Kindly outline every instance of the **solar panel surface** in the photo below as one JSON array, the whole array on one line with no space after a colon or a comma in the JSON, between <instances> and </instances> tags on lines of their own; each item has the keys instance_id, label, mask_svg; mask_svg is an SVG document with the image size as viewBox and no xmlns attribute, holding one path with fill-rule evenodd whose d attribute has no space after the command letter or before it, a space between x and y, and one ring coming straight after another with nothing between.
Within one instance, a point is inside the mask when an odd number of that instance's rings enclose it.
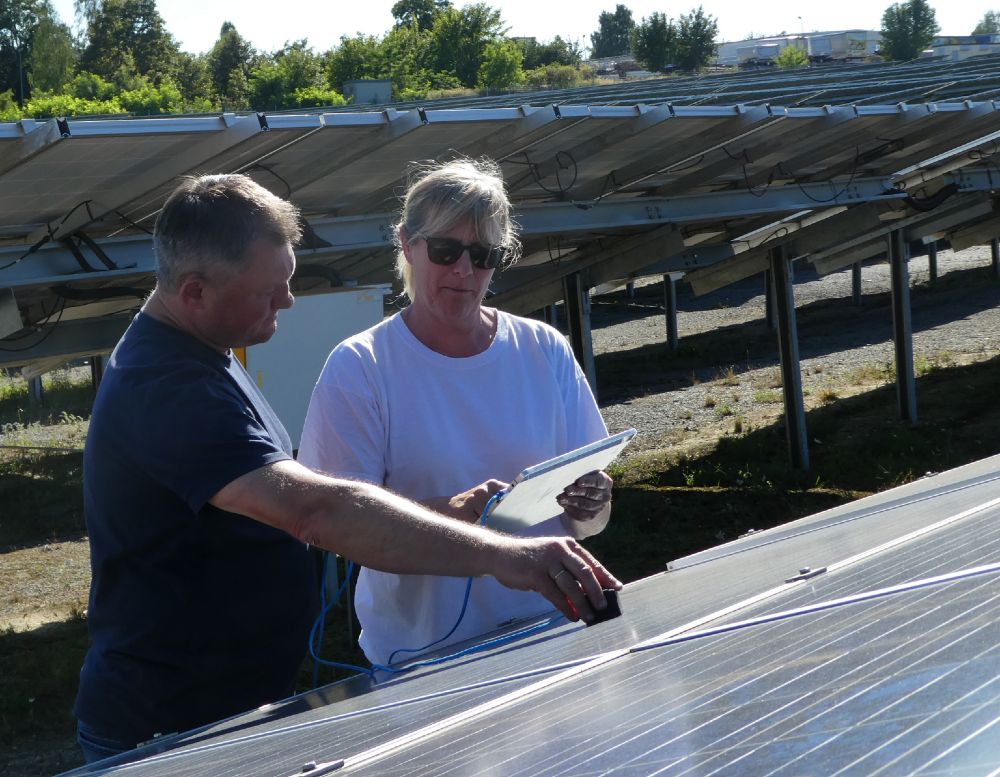
<instances>
[{"instance_id":1,"label":"solar panel surface","mask_svg":"<svg viewBox=\"0 0 1000 777\"><path fill-rule=\"evenodd\" d=\"M996 457L724 546L717 553L681 560L676 570L630 584L621 595L624 617L590 628L563 623L543 633L454 662L373 685L361 677L163 743L177 749L110 772L141 775L243 774L249 776L295 774L309 761L344 765L336 771L353 774L765 774L984 773L1000 764L995 744L1000 718L1000 632L1000 510L994 496L1000 458ZM789 585L782 578L804 558L820 558L830 571ZM888 540L902 541L869 555Z\"/></svg>"}]
</instances>

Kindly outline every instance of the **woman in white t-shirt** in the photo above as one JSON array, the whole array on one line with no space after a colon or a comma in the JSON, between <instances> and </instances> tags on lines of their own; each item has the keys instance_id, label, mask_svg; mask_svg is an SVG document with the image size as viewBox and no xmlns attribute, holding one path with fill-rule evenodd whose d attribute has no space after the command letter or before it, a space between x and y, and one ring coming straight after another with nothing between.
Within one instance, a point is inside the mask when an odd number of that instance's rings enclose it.
<instances>
[{"instance_id":1,"label":"woman in white t-shirt","mask_svg":"<svg viewBox=\"0 0 1000 777\"><path fill-rule=\"evenodd\" d=\"M509 265L520 255L509 203L497 164L488 161L459 160L422 169L409 187L396 233L398 240L397 268L411 304L401 312L338 345L331 354L313 391L298 456L305 465L334 475L374 482L460 520L478 521L488 500L523 468L603 437L608 434L592 393L563 335L548 325L483 306L483 300L495 270ZM406 660L421 651L479 636L513 621L546 613L552 606L537 593L508 590L489 578L474 578L466 612L458 627L444 640L460 615L466 579L392 574L362 569L354 599L362 630L359 643L373 664ZM600 470L571 482L556 500L564 511L530 530L538 536L567 535L582 539L604 529L610 516L612 479Z\"/></svg>"}]
</instances>

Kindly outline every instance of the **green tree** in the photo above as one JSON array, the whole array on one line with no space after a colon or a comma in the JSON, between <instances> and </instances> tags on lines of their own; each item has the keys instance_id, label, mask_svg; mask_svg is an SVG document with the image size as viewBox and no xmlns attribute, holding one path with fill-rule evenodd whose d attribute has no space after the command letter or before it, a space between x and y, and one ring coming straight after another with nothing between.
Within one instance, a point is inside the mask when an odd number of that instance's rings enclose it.
<instances>
[{"instance_id":1,"label":"green tree","mask_svg":"<svg viewBox=\"0 0 1000 777\"><path fill-rule=\"evenodd\" d=\"M352 38L341 37L340 46L327 54L326 61L326 69L327 85L334 89L342 91L342 87L345 81L380 77L383 70L381 42L375 37L359 34Z\"/></svg>"},{"instance_id":2,"label":"green tree","mask_svg":"<svg viewBox=\"0 0 1000 777\"><path fill-rule=\"evenodd\" d=\"M885 10L882 17L881 42L880 50L883 56L891 60L903 61L915 59L924 49L928 48L939 29L934 11L925 0L905 0L905 2L896 3Z\"/></svg>"},{"instance_id":3,"label":"green tree","mask_svg":"<svg viewBox=\"0 0 1000 777\"><path fill-rule=\"evenodd\" d=\"M632 51L637 61L648 70L656 72L664 72L673 63L676 53L677 30L672 21L664 13L654 12L648 18L644 18L634 29L632 35Z\"/></svg>"},{"instance_id":4,"label":"green tree","mask_svg":"<svg viewBox=\"0 0 1000 777\"><path fill-rule=\"evenodd\" d=\"M203 104L207 106L205 110L212 110L214 90L207 62L207 54L193 54L186 52L179 52L176 64L176 84L182 95L185 105L193 109L196 105Z\"/></svg>"},{"instance_id":5,"label":"green tree","mask_svg":"<svg viewBox=\"0 0 1000 777\"><path fill-rule=\"evenodd\" d=\"M255 64L256 53L250 43L241 36L233 24L227 21L221 27L219 37L206 58L206 64L216 97L229 108L245 107L249 92L249 80Z\"/></svg>"},{"instance_id":6,"label":"green tree","mask_svg":"<svg viewBox=\"0 0 1000 777\"><path fill-rule=\"evenodd\" d=\"M479 88L488 90L503 89L524 83L525 75L522 68L523 56L521 49L511 40L505 39L488 43L485 48L482 63L478 72L477 84Z\"/></svg>"},{"instance_id":7,"label":"green tree","mask_svg":"<svg viewBox=\"0 0 1000 777\"><path fill-rule=\"evenodd\" d=\"M109 101L114 98L118 90L114 85L96 74L85 71L81 71L70 81L64 86L63 93L80 99L98 101Z\"/></svg>"},{"instance_id":8,"label":"green tree","mask_svg":"<svg viewBox=\"0 0 1000 777\"><path fill-rule=\"evenodd\" d=\"M69 28L50 13L49 8L39 15L38 24L33 33L31 51L27 59L28 81L31 89L47 92L57 92L70 80L77 61L77 55Z\"/></svg>"},{"instance_id":9,"label":"green tree","mask_svg":"<svg viewBox=\"0 0 1000 777\"><path fill-rule=\"evenodd\" d=\"M591 58L603 58L628 53L630 49L632 32L635 26L631 10L621 4L617 4L614 12L602 12L598 19L598 29L590 35L591 41Z\"/></svg>"},{"instance_id":10,"label":"green tree","mask_svg":"<svg viewBox=\"0 0 1000 777\"><path fill-rule=\"evenodd\" d=\"M582 52L578 43L564 40L557 35L552 41L540 43L535 38L519 38L514 41L521 49L523 56L523 62L522 67L526 70L533 70L553 64L566 65L579 65L582 60Z\"/></svg>"},{"instance_id":11,"label":"green tree","mask_svg":"<svg viewBox=\"0 0 1000 777\"><path fill-rule=\"evenodd\" d=\"M45 8L48 4L26 0L0 0L0 91L10 89L22 107L30 95L30 88L27 76L27 65L31 55L33 34L39 23L39 14L40 6Z\"/></svg>"},{"instance_id":12,"label":"green tree","mask_svg":"<svg viewBox=\"0 0 1000 777\"><path fill-rule=\"evenodd\" d=\"M322 71L322 62L308 45L306 39L287 44L280 50L260 63L252 72L249 84L251 106L258 110L279 110L298 106L295 101L295 93L325 87Z\"/></svg>"},{"instance_id":13,"label":"green tree","mask_svg":"<svg viewBox=\"0 0 1000 777\"><path fill-rule=\"evenodd\" d=\"M677 26L675 64L680 68L686 70L698 70L709 64L717 49L716 39L718 32L717 20L713 17L705 14L701 6L689 13L680 16Z\"/></svg>"},{"instance_id":14,"label":"green tree","mask_svg":"<svg viewBox=\"0 0 1000 777\"><path fill-rule=\"evenodd\" d=\"M392 80L394 95L399 99L416 99L424 97L429 90L440 82L433 72L434 59L432 50L433 40L430 31L419 29L416 25L408 27L398 27L389 32L380 45L380 77Z\"/></svg>"},{"instance_id":15,"label":"green tree","mask_svg":"<svg viewBox=\"0 0 1000 777\"><path fill-rule=\"evenodd\" d=\"M504 30L500 12L484 3L477 3L458 9L450 8L443 11L436 17L432 30L432 50L435 57L433 70L453 74L463 86L475 87L487 44L499 40Z\"/></svg>"},{"instance_id":16,"label":"green tree","mask_svg":"<svg viewBox=\"0 0 1000 777\"><path fill-rule=\"evenodd\" d=\"M799 46L791 45L782 49L774 61L776 66L783 69L790 69L802 67L809 65L809 58L807 53Z\"/></svg>"},{"instance_id":17,"label":"green tree","mask_svg":"<svg viewBox=\"0 0 1000 777\"><path fill-rule=\"evenodd\" d=\"M396 22L396 28L416 26L420 30L429 30L433 26L436 16L441 12L452 7L450 0L398 0L392 7L391 12Z\"/></svg>"},{"instance_id":18,"label":"green tree","mask_svg":"<svg viewBox=\"0 0 1000 777\"><path fill-rule=\"evenodd\" d=\"M1000 33L1000 12L988 10L973 30L971 34L975 35L982 34L993 34Z\"/></svg>"},{"instance_id":19,"label":"green tree","mask_svg":"<svg viewBox=\"0 0 1000 777\"><path fill-rule=\"evenodd\" d=\"M122 84L133 75L128 73L130 67L134 68L134 74L148 78L155 84L174 74L178 47L157 10L155 0L102 0L90 13L87 26L87 45L81 56L80 67Z\"/></svg>"}]
</instances>

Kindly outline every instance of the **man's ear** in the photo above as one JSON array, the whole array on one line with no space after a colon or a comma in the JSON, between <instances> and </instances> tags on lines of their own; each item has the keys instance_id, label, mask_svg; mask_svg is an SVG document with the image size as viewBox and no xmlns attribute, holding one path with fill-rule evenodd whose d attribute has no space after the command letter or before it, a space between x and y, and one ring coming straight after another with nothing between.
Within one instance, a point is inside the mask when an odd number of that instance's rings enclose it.
<instances>
[{"instance_id":1,"label":"man's ear","mask_svg":"<svg viewBox=\"0 0 1000 777\"><path fill-rule=\"evenodd\" d=\"M176 295L184 307L194 310L202 309L206 303L206 293L207 287L206 278L201 273L192 272L186 274L181 278Z\"/></svg>"}]
</instances>

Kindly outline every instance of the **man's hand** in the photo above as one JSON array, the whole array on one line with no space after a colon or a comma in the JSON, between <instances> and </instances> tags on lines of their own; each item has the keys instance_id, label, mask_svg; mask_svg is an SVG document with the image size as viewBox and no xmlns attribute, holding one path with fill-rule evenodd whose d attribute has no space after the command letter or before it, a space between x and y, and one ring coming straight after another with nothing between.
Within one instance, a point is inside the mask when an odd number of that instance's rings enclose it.
<instances>
[{"instance_id":1,"label":"man's hand","mask_svg":"<svg viewBox=\"0 0 1000 777\"><path fill-rule=\"evenodd\" d=\"M585 474L568 486L555 498L564 511L564 527L574 538L581 539L601 532L608 523L612 494L613 480L606 472L598 470Z\"/></svg>"},{"instance_id":2,"label":"man's hand","mask_svg":"<svg viewBox=\"0 0 1000 777\"><path fill-rule=\"evenodd\" d=\"M602 588L619 589L623 585L585 549L571 538L509 538L509 550L495 554L497 566L493 574L500 583L511 588L536 591L544 596L571 621L592 620L594 610L604 609L607 604Z\"/></svg>"},{"instance_id":3,"label":"man's hand","mask_svg":"<svg viewBox=\"0 0 1000 777\"><path fill-rule=\"evenodd\" d=\"M480 519L488 501L497 493L509 485L496 479L491 479L468 490L450 497L440 497L426 500L421 503L427 507L447 516L471 523L477 523Z\"/></svg>"}]
</instances>

